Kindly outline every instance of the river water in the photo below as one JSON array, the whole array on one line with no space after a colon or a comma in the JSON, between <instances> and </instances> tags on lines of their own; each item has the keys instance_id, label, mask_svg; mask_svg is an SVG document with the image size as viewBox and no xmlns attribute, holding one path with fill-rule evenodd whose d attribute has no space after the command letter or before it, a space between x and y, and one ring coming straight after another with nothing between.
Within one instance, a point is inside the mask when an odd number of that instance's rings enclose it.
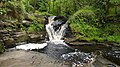
<instances>
[{"instance_id":1,"label":"river water","mask_svg":"<svg viewBox=\"0 0 120 67\"><path fill-rule=\"evenodd\" d=\"M32 44L32 46L29 44L25 45L27 44L21 46L21 45L16 47L16 49L32 50L37 50L48 55L49 56L56 59L62 60L71 64L72 64L72 67L81 66L83 66L87 64L91 64L97 59L95 59L97 55L103 54L102 55L105 57L112 56L112 60L113 58L112 54L113 56L113 53L116 59L116 57L120 59L120 54L119 50L118 53L107 51L112 49L110 48L112 47L107 47L103 45L99 45L85 46L69 46L69 45L65 43L63 39L66 31L67 26L68 27L67 23L64 23L64 21L58 20L53 20L57 17L55 16L50 16L52 17L48 17L48 24L46 24L46 29L49 39L49 40L45 42L47 43L39 44ZM109 67L117 67L114 65L112 66L106 66ZM120 60L116 60L119 61L119 62L116 64L120 64ZM38 46L41 45L43 46ZM43 50L38 50L41 49ZM116 62L115 60L114 62ZM110 58L111 60L111 57Z\"/></svg>"}]
</instances>

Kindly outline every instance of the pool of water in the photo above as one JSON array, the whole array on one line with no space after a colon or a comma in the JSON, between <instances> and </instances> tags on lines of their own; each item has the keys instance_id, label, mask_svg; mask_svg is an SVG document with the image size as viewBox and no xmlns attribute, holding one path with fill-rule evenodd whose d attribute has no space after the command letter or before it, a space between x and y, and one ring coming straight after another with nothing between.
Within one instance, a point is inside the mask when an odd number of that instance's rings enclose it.
<instances>
[{"instance_id":1,"label":"pool of water","mask_svg":"<svg viewBox=\"0 0 120 67\"><path fill-rule=\"evenodd\" d=\"M70 47L63 45L65 44L56 44L58 45L54 44L48 43L48 46L41 50L38 50L39 52L44 53L53 58L57 59L62 60L61 57L63 54L68 54L74 52L72 53L77 52L91 53L91 52L97 55L101 55L105 58L118 65L120 65L120 54L118 50L118 53L115 53L112 49L112 47L110 47L103 45L89 45L75 46L68 46ZM110 54L111 52L111 56Z\"/></svg>"}]
</instances>

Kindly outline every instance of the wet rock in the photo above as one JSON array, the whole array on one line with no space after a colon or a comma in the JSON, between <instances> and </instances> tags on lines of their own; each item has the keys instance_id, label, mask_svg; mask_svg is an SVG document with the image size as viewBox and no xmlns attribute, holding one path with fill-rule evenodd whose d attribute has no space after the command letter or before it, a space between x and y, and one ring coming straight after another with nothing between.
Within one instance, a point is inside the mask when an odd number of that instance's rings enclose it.
<instances>
[{"instance_id":1,"label":"wet rock","mask_svg":"<svg viewBox=\"0 0 120 67\"><path fill-rule=\"evenodd\" d=\"M53 26L56 26L61 25L66 23L63 21L59 21L57 20L52 23Z\"/></svg>"},{"instance_id":2,"label":"wet rock","mask_svg":"<svg viewBox=\"0 0 120 67\"><path fill-rule=\"evenodd\" d=\"M89 53L79 52L70 52L72 53L64 54L62 55L62 59L65 61L73 64L73 67L76 67L77 65L77 67L86 65L87 64L93 63L95 60L95 55Z\"/></svg>"},{"instance_id":3,"label":"wet rock","mask_svg":"<svg viewBox=\"0 0 120 67\"><path fill-rule=\"evenodd\" d=\"M20 45L28 43L26 42L18 42L20 43L16 43L16 45Z\"/></svg>"},{"instance_id":4,"label":"wet rock","mask_svg":"<svg viewBox=\"0 0 120 67\"><path fill-rule=\"evenodd\" d=\"M117 61L120 61L120 50L105 50L107 51L103 51L103 56L109 60L112 61L117 64L120 65L120 62Z\"/></svg>"}]
</instances>

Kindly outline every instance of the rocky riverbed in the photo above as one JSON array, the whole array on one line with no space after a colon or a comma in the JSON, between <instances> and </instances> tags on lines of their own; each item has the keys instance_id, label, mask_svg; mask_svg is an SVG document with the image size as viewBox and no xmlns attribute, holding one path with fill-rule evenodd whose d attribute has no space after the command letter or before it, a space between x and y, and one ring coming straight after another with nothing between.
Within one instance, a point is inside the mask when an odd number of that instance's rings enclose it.
<instances>
[{"instance_id":1,"label":"rocky riverbed","mask_svg":"<svg viewBox=\"0 0 120 67\"><path fill-rule=\"evenodd\" d=\"M55 59L51 57L50 57L46 54L34 51L30 51L18 50L10 50L6 52L5 53L0 55L0 67L70 67L73 65L69 64L68 64L60 60ZM101 56L97 56L96 59L96 60L93 64L89 64L82 67L107 67L105 66L110 67L120 67L120 66L118 66L115 64L109 61Z\"/></svg>"}]
</instances>

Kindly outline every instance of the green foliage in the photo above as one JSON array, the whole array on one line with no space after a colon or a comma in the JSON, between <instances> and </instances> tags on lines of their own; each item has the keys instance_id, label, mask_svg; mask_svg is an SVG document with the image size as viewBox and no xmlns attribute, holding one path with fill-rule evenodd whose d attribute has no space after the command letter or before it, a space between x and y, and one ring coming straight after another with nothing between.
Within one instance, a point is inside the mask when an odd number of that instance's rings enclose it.
<instances>
[{"instance_id":1,"label":"green foliage","mask_svg":"<svg viewBox=\"0 0 120 67\"><path fill-rule=\"evenodd\" d=\"M35 32L40 31L44 31L44 27L45 29L44 24L40 23L38 23L35 19L33 22L28 29L28 32Z\"/></svg>"},{"instance_id":2,"label":"green foliage","mask_svg":"<svg viewBox=\"0 0 120 67\"><path fill-rule=\"evenodd\" d=\"M25 10L21 1L18 1L14 0L12 1L8 1L3 4L5 5L1 7L5 10L6 10L6 15L2 18L6 19L4 18L9 19L14 18L15 19L22 20L25 12Z\"/></svg>"},{"instance_id":3,"label":"green foliage","mask_svg":"<svg viewBox=\"0 0 120 67\"><path fill-rule=\"evenodd\" d=\"M37 3L37 9L41 12L47 12L47 9L49 5L47 1L45 0L38 0Z\"/></svg>"},{"instance_id":4,"label":"green foliage","mask_svg":"<svg viewBox=\"0 0 120 67\"><path fill-rule=\"evenodd\" d=\"M0 8L0 15L3 15L7 13L7 9L3 8Z\"/></svg>"},{"instance_id":5,"label":"green foliage","mask_svg":"<svg viewBox=\"0 0 120 67\"><path fill-rule=\"evenodd\" d=\"M118 22L114 22L112 23L113 22L104 24L104 27L101 28L103 32L103 36L105 33L105 36L108 35L106 36L111 35L117 36L120 35L120 23Z\"/></svg>"},{"instance_id":6,"label":"green foliage","mask_svg":"<svg viewBox=\"0 0 120 67\"><path fill-rule=\"evenodd\" d=\"M4 16L4 20L5 18L8 19L12 19L10 18L18 19L19 23L20 21L21 23L24 18L25 13L30 13L34 11L34 9L32 5L33 1L32 3L32 0L7 0L9 1L5 1L2 3L2 5L3 3L2 8L0 8L0 14L5 15L3 14L7 14Z\"/></svg>"},{"instance_id":7,"label":"green foliage","mask_svg":"<svg viewBox=\"0 0 120 67\"><path fill-rule=\"evenodd\" d=\"M23 7L25 11L29 13L34 11L34 7L32 6L33 0L23 0L21 1L22 7Z\"/></svg>"},{"instance_id":8,"label":"green foliage","mask_svg":"<svg viewBox=\"0 0 120 67\"><path fill-rule=\"evenodd\" d=\"M110 41L120 43L120 35L118 36L110 36L106 37L108 41Z\"/></svg>"},{"instance_id":9,"label":"green foliage","mask_svg":"<svg viewBox=\"0 0 120 67\"><path fill-rule=\"evenodd\" d=\"M71 0L67 1L69 0L48 0L50 1L46 0L40 0L39 2L38 0L38 4L37 2L38 6L41 6L37 9L41 12L47 12L51 14L56 15L69 16L71 15L78 10L79 6L78 4L77 6L77 1Z\"/></svg>"},{"instance_id":10,"label":"green foliage","mask_svg":"<svg viewBox=\"0 0 120 67\"><path fill-rule=\"evenodd\" d=\"M54 15L47 12L40 12L37 10L36 9L35 13L45 16L54 16Z\"/></svg>"},{"instance_id":11,"label":"green foliage","mask_svg":"<svg viewBox=\"0 0 120 67\"><path fill-rule=\"evenodd\" d=\"M95 14L93 10L92 11L92 7L88 7L88 6L82 9L77 11L74 15L69 18L68 23L70 23L70 26L73 32L78 33L80 33L75 35L77 37L83 37L81 38L85 37L84 38L86 37L94 39L94 38L99 37L100 33L100 30L96 27L93 25L97 25L97 19Z\"/></svg>"},{"instance_id":12,"label":"green foliage","mask_svg":"<svg viewBox=\"0 0 120 67\"><path fill-rule=\"evenodd\" d=\"M2 53L6 50L5 49L4 45L0 44L0 53Z\"/></svg>"},{"instance_id":13,"label":"green foliage","mask_svg":"<svg viewBox=\"0 0 120 67\"><path fill-rule=\"evenodd\" d=\"M113 4L120 4L120 0L110 0L110 3Z\"/></svg>"}]
</instances>

